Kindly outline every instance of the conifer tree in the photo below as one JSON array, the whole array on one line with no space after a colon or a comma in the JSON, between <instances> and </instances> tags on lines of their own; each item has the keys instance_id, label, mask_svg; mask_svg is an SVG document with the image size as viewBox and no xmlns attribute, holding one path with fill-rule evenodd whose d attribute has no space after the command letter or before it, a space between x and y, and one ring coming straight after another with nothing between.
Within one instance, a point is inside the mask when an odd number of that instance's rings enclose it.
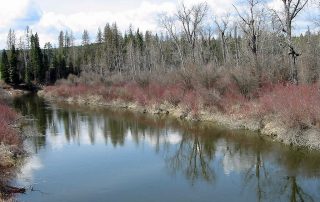
<instances>
[{"instance_id":1,"label":"conifer tree","mask_svg":"<svg viewBox=\"0 0 320 202\"><path fill-rule=\"evenodd\" d=\"M0 69L1 73L1 79L7 83L11 82L10 81L9 76L9 64L8 57L5 50L3 50L1 56L2 54L1 61Z\"/></svg>"},{"instance_id":2,"label":"conifer tree","mask_svg":"<svg viewBox=\"0 0 320 202\"><path fill-rule=\"evenodd\" d=\"M19 80L18 67L18 54L16 49L14 45L13 44L10 51L9 64L9 79L12 84L18 84Z\"/></svg>"},{"instance_id":3,"label":"conifer tree","mask_svg":"<svg viewBox=\"0 0 320 202\"><path fill-rule=\"evenodd\" d=\"M99 26L96 38L96 42L97 44L101 44L103 41L102 31L101 30Z\"/></svg>"},{"instance_id":4,"label":"conifer tree","mask_svg":"<svg viewBox=\"0 0 320 202\"><path fill-rule=\"evenodd\" d=\"M39 43L39 39L37 33L36 34L31 36L31 64L33 71L33 78L34 78L36 82L43 82L45 78L45 74L46 70L43 65L43 59L42 54Z\"/></svg>"},{"instance_id":5,"label":"conifer tree","mask_svg":"<svg viewBox=\"0 0 320 202\"><path fill-rule=\"evenodd\" d=\"M89 60L90 49L89 45L90 43L90 39L89 34L87 30L84 30L82 37L82 51L84 64L88 64Z\"/></svg>"}]
</instances>

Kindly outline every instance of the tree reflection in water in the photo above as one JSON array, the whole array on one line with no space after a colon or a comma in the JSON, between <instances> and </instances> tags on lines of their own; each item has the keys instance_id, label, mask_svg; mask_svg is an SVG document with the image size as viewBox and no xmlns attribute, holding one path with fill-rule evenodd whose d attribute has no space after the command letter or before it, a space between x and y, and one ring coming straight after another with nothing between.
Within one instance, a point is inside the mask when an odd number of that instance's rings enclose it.
<instances>
[{"instance_id":1,"label":"tree reflection in water","mask_svg":"<svg viewBox=\"0 0 320 202\"><path fill-rule=\"evenodd\" d=\"M215 148L213 142L208 142L202 140L201 136L194 136L189 133L182 134L182 139L178 145L176 151L173 152L173 155L169 156L166 160L168 167L175 173L179 171L183 172L186 178L190 180L192 184L199 180L204 180L211 183L215 180L215 174L212 162L215 156Z\"/></svg>"},{"instance_id":2,"label":"tree reflection in water","mask_svg":"<svg viewBox=\"0 0 320 202\"><path fill-rule=\"evenodd\" d=\"M88 143L93 145L102 142L106 144L110 143L115 147L122 147L126 145L126 139L131 139L137 146L148 143L155 148L156 153L163 155L165 164L171 173L177 174L181 173L195 187L197 182L205 182L212 184L219 181L217 169L221 169L221 164L226 176L236 172L241 178L243 192L256 192L256 201L320 201L318 193L309 193L302 181L314 178L319 178L320 166L320 152L308 152L302 149L294 149L275 143L263 140L255 134L243 134L249 132L239 131L228 131L221 128L208 125L182 122L174 119L158 117L149 117L145 115L126 112L115 112L108 110L99 110L68 106L61 109L59 105L46 105L41 99L33 97L27 97L14 102L15 107L23 114L31 115L35 119L34 126L44 136L38 137L32 137L36 152L46 146L46 138L65 138L65 144L72 142L82 145L87 137Z\"/></svg>"}]
</instances>

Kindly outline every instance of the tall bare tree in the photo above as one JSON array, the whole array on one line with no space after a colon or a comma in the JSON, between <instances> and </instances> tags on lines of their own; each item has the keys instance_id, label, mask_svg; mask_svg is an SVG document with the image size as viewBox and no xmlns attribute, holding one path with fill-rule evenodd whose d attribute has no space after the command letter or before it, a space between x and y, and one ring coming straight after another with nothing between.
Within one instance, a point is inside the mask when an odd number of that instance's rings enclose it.
<instances>
[{"instance_id":1,"label":"tall bare tree","mask_svg":"<svg viewBox=\"0 0 320 202\"><path fill-rule=\"evenodd\" d=\"M171 37L178 52L180 59L182 67L184 67L184 57L182 51L181 43L180 42L179 35L177 29L176 19L173 17L168 16L166 15L162 15L160 21L160 25L166 30L167 34Z\"/></svg>"},{"instance_id":2,"label":"tall bare tree","mask_svg":"<svg viewBox=\"0 0 320 202\"><path fill-rule=\"evenodd\" d=\"M227 32L229 25L229 20L230 14L228 14L225 16L220 18L220 20L219 21L216 17L215 22L216 26L217 24L217 30L218 28L219 35L221 42L222 53L223 63L225 64L227 61Z\"/></svg>"},{"instance_id":3,"label":"tall bare tree","mask_svg":"<svg viewBox=\"0 0 320 202\"><path fill-rule=\"evenodd\" d=\"M248 46L253 57L254 62L254 66L258 72L260 78L262 73L261 67L259 64L258 58L259 38L261 35L261 28L263 23L263 19L262 17L263 13L263 9L259 9L260 0L247 0L248 7L248 11L243 13L243 14L240 13L236 6L234 6L238 14L241 19L242 23L240 23L241 28L245 35L248 42Z\"/></svg>"},{"instance_id":4,"label":"tall bare tree","mask_svg":"<svg viewBox=\"0 0 320 202\"><path fill-rule=\"evenodd\" d=\"M298 15L301 12L308 2L308 0L281 0L283 4L283 6L282 13L273 10L273 13L280 25L280 29L285 35L286 40L284 44L289 50L288 54L289 56L290 69L291 73L291 77L290 79L292 83L297 84L298 84L298 71L296 63L297 58L301 55L298 53L292 39L293 23L295 19Z\"/></svg>"},{"instance_id":5,"label":"tall bare tree","mask_svg":"<svg viewBox=\"0 0 320 202\"><path fill-rule=\"evenodd\" d=\"M197 39L200 32L200 29L208 10L208 6L207 3L202 3L194 5L189 8L188 9L184 3L183 2L177 12L177 17L180 23L182 24L183 32L191 49L193 62L197 61L196 60L195 55L195 51Z\"/></svg>"}]
</instances>

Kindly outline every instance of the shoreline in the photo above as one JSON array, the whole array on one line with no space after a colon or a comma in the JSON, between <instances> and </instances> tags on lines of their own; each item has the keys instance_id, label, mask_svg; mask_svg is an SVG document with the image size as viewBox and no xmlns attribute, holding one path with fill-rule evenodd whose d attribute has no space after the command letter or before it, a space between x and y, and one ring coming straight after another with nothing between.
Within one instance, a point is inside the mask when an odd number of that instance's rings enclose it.
<instances>
[{"instance_id":1,"label":"shoreline","mask_svg":"<svg viewBox=\"0 0 320 202\"><path fill-rule=\"evenodd\" d=\"M0 126L2 131L0 131L1 138L0 149L0 170L1 168L0 177L0 201L5 200L3 201L10 200L15 193L24 193L26 189L22 188L10 187L10 179L14 178L15 175L21 161L26 154L26 152L23 147L24 136L22 128L21 129L22 123L21 116L14 109L9 103L16 97L22 96L28 94L29 92L23 90L10 88L4 88L0 87L0 107L2 111L0 115Z\"/></svg>"},{"instance_id":2,"label":"shoreline","mask_svg":"<svg viewBox=\"0 0 320 202\"><path fill-rule=\"evenodd\" d=\"M108 108L125 109L135 112L154 115L167 115L179 119L191 121L208 122L214 123L230 129L243 129L255 132L259 132L261 135L274 141L280 142L286 145L292 146L303 147L312 150L320 150L320 130L316 128L289 128L279 122L275 116L264 117L260 119L248 118L244 116L219 112L211 112L208 110L199 110L198 115L193 115L191 111L180 105L174 106L168 103L156 104L144 106L131 102L125 102L120 100L116 100L109 102L105 101L102 97L96 95L72 97L64 98L53 95L42 90L37 93L38 96L52 102L62 102L70 104L78 104L84 106L92 105L91 106Z\"/></svg>"}]
</instances>

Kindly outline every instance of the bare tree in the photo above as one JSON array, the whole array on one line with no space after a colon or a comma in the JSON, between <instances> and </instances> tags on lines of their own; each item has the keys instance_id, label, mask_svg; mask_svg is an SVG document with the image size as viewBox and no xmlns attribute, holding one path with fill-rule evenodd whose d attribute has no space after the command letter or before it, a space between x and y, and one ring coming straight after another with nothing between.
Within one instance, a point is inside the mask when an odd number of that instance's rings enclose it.
<instances>
[{"instance_id":1,"label":"bare tree","mask_svg":"<svg viewBox=\"0 0 320 202\"><path fill-rule=\"evenodd\" d=\"M208 10L208 6L207 3L202 3L194 5L189 8L186 7L184 3L182 3L180 8L179 8L177 13L177 17L183 28L183 33L186 37L187 41L191 47L192 53L193 62L195 62L195 49L198 36L200 32L201 25L206 15Z\"/></svg>"},{"instance_id":2,"label":"bare tree","mask_svg":"<svg viewBox=\"0 0 320 202\"><path fill-rule=\"evenodd\" d=\"M179 36L177 32L177 28L176 21L174 17L170 17L166 15L162 15L160 19L160 24L166 31L173 40L174 44L175 45L179 55L181 62L182 66L184 66L184 58L182 52L182 48L180 42Z\"/></svg>"},{"instance_id":3,"label":"bare tree","mask_svg":"<svg viewBox=\"0 0 320 202\"><path fill-rule=\"evenodd\" d=\"M291 82L295 84L298 84L298 70L296 65L296 61L297 59L300 55L301 54L297 52L296 48L293 43L292 38L292 25L294 21L294 20L306 5L308 2L308 0L281 0L283 3L283 13L278 12L274 10L273 9L273 13L277 20L280 24L280 28L281 30L285 35L286 40L284 45L289 49L288 55L289 55L290 68L291 72Z\"/></svg>"},{"instance_id":4,"label":"bare tree","mask_svg":"<svg viewBox=\"0 0 320 202\"><path fill-rule=\"evenodd\" d=\"M215 31L213 27L211 26L209 26L207 27L201 31L200 36L201 34L200 41L200 48L199 46L200 51L200 55L202 64L206 64L210 62L213 58L213 54L211 48L214 38L214 31Z\"/></svg>"},{"instance_id":5,"label":"bare tree","mask_svg":"<svg viewBox=\"0 0 320 202\"><path fill-rule=\"evenodd\" d=\"M317 17L316 15L315 22L316 26L319 27L320 27L320 17L319 13ZM314 2L314 4L317 8L318 12L320 11L320 1L316 2Z\"/></svg>"},{"instance_id":6,"label":"bare tree","mask_svg":"<svg viewBox=\"0 0 320 202\"><path fill-rule=\"evenodd\" d=\"M202 3L198 4L188 7L183 3L182 3L174 16L163 15L160 20L160 24L167 32L172 39L178 51L181 62L183 68L185 64L185 58L187 58L187 54L188 50L192 50L191 51L192 62L196 62L196 48L202 25L208 10L208 6L207 3ZM187 43L182 43L185 41ZM184 48L187 46L187 49Z\"/></svg>"},{"instance_id":7,"label":"bare tree","mask_svg":"<svg viewBox=\"0 0 320 202\"><path fill-rule=\"evenodd\" d=\"M225 64L227 60L227 32L229 24L229 20L230 14L228 14L224 17L221 17L219 21L216 17L215 22L216 26L217 24L218 33L219 31L219 36L221 41L222 55L223 59L223 63Z\"/></svg>"},{"instance_id":8,"label":"bare tree","mask_svg":"<svg viewBox=\"0 0 320 202\"><path fill-rule=\"evenodd\" d=\"M261 29L263 21L262 14L263 16L263 10L259 8L260 0L247 0L248 8L249 6L248 12L247 12L243 14L240 13L236 6L234 6L242 22L240 25L246 37L248 42L248 46L253 56L254 64L254 65L258 72L260 78L262 73L261 67L259 64L258 58L259 38L261 35Z\"/></svg>"}]
</instances>

